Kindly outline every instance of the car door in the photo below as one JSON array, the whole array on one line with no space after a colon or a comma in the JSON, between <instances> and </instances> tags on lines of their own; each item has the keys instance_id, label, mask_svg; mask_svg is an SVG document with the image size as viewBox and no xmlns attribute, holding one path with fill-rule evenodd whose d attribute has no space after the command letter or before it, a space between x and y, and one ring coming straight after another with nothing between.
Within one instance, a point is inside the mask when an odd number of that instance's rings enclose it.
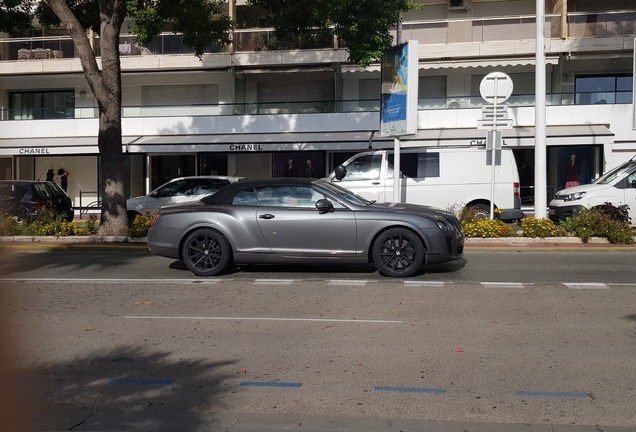
<instances>
[{"instance_id":1,"label":"car door","mask_svg":"<svg viewBox=\"0 0 636 432\"><path fill-rule=\"evenodd\" d=\"M257 195L259 202L259 207L257 213L257 221L262 234L274 254L288 256L330 258L335 257L353 257L356 253L356 222L354 212L341 206L332 213L319 214L315 206L316 201L326 197L308 186L273 186L257 188Z\"/></svg>"},{"instance_id":2,"label":"car door","mask_svg":"<svg viewBox=\"0 0 636 432\"><path fill-rule=\"evenodd\" d=\"M351 161L346 167L347 173L340 183L341 186L367 199L379 202L386 201L385 191L386 185L386 176L383 167L383 154L380 153L376 154L368 154L362 155Z\"/></svg>"}]
</instances>

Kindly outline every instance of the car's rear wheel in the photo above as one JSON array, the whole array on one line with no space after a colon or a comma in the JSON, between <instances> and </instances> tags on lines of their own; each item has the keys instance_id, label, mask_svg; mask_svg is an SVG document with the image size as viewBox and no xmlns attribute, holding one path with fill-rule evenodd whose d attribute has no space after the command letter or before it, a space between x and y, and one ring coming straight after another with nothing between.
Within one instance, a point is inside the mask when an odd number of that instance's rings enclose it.
<instances>
[{"instance_id":1,"label":"car's rear wheel","mask_svg":"<svg viewBox=\"0 0 636 432\"><path fill-rule=\"evenodd\" d=\"M222 273L228 270L233 261L231 245L225 237L217 231L212 229L200 229L195 231L188 236L183 244L182 251L182 259L190 271L199 276L214 276Z\"/></svg>"},{"instance_id":2,"label":"car's rear wheel","mask_svg":"<svg viewBox=\"0 0 636 432\"><path fill-rule=\"evenodd\" d=\"M373 259L381 274L391 277L407 277L413 275L424 264L425 250L421 240L417 235L407 229L397 228L393 228L382 233L376 240L373 246Z\"/></svg>"}]
</instances>

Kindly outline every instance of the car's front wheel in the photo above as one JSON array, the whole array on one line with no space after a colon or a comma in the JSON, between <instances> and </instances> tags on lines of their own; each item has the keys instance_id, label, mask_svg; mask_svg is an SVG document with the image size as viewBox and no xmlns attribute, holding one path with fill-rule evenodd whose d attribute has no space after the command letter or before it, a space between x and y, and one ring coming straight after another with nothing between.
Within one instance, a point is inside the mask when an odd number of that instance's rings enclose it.
<instances>
[{"instance_id":1,"label":"car's front wheel","mask_svg":"<svg viewBox=\"0 0 636 432\"><path fill-rule=\"evenodd\" d=\"M225 237L217 231L212 229L200 229L193 232L188 236L183 244L182 251L182 259L190 271L199 276L214 276L222 273L228 270L233 261L231 245Z\"/></svg>"},{"instance_id":2,"label":"car's front wheel","mask_svg":"<svg viewBox=\"0 0 636 432\"><path fill-rule=\"evenodd\" d=\"M373 259L381 274L391 277L408 277L414 274L424 264L425 250L421 240L417 235L407 229L397 228L393 228L382 233L376 240L373 246Z\"/></svg>"}]
</instances>

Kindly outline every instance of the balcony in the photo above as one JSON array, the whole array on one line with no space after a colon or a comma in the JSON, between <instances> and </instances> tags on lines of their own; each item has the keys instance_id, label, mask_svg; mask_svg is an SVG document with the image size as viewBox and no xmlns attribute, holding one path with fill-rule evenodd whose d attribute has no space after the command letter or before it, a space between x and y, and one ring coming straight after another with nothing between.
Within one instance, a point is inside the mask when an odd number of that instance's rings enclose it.
<instances>
[{"instance_id":1,"label":"balcony","mask_svg":"<svg viewBox=\"0 0 636 432\"><path fill-rule=\"evenodd\" d=\"M450 44L457 42L470 42L483 43L497 41L508 41L531 40L535 38L535 18L532 14L526 16L481 18L463 20L448 20L405 22L403 26L403 39L419 40L421 45ZM234 31L234 53L285 50L328 49L332 50L346 46L345 41L337 41L330 32L318 31L313 35L299 40L278 40L271 28L267 29L243 29ZM15 38L0 39L0 61L56 60L76 57L74 46L70 36ZM621 11L601 13L568 13L568 33L571 38L624 36L636 35L636 11ZM183 44L182 35L165 33L158 36L146 46L138 46L134 35L123 35L120 39L120 55L125 56L164 55L193 55L194 51ZM560 39L561 15L546 15L545 38ZM463 41L451 40L452 27L463 26L468 35ZM205 48L204 52L208 54L229 52L229 47L222 45L212 45ZM99 56L99 44L95 43L96 55Z\"/></svg>"},{"instance_id":2,"label":"balcony","mask_svg":"<svg viewBox=\"0 0 636 432\"><path fill-rule=\"evenodd\" d=\"M204 105L176 106L122 106L122 118L129 118L225 116L292 114L325 113L359 113L380 111L380 100L351 100L329 101L322 100L318 101ZM0 120L41 120L64 119L94 119L99 117L98 107L62 107L58 109L52 108L8 110L0 110ZM564 93L547 94L546 101L547 106L558 106L612 104L632 104L633 91L617 91L611 92ZM485 102L480 96L456 96L446 98L422 99L418 100L418 110L472 109L480 108ZM532 107L535 103L535 95L513 95L505 103L510 107Z\"/></svg>"}]
</instances>

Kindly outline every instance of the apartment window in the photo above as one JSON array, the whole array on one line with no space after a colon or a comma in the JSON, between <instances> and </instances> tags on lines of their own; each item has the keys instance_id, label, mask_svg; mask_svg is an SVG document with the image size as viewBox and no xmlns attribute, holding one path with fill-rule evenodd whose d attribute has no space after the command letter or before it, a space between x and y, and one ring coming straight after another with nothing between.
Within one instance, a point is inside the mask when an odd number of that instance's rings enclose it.
<instances>
[{"instance_id":1,"label":"apartment window","mask_svg":"<svg viewBox=\"0 0 636 432\"><path fill-rule=\"evenodd\" d=\"M632 99L633 83L631 75L610 75L600 76L577 76L575 79L576 104L600 104L631 103Z\"/></svg>"},{"instance_id":2,"label":"apartment window","mask_svg":"<svg viewBox=\"0 0 636 432\"><path fill-rule=\"evenodd\" d=\"M74 90L63 90L59 91L16 92L10 93L10 118L14 120L49 119L55 119L74 118L75 99Z\"/></svg>"},{"instance_id":3,"label":"apartment window","mask_svg":"<svg viewBox=\"0 0 636 432\"><path fill-rule=\"evenodd\" d=\"M142 86L142 106L178 106L201 105L215 105L219 103L219 88L218 84L197 84L199 85L149 86Z\"/></svg>"},{"instance_id":4,"label":"apartment window","mask_svg":"<svg viewBox=\"0 0 636 432\"><path fill-rule=\"evenodd\" d=\"M359 91L359 100L380 100L381 92L381 79L360 79L358 83Z\"/></svg>"},{"instance_id":5,"label":"apartment window","mask_svg":"<svg viewBox=\"0 0 636 432\"><path fill-rule=\"evenodd\" d=\"M447 86L447 76L425 76L423 77L419 77L418 86L418 99L439 99L446 98Z\"/></svg>"}]
</instances>

